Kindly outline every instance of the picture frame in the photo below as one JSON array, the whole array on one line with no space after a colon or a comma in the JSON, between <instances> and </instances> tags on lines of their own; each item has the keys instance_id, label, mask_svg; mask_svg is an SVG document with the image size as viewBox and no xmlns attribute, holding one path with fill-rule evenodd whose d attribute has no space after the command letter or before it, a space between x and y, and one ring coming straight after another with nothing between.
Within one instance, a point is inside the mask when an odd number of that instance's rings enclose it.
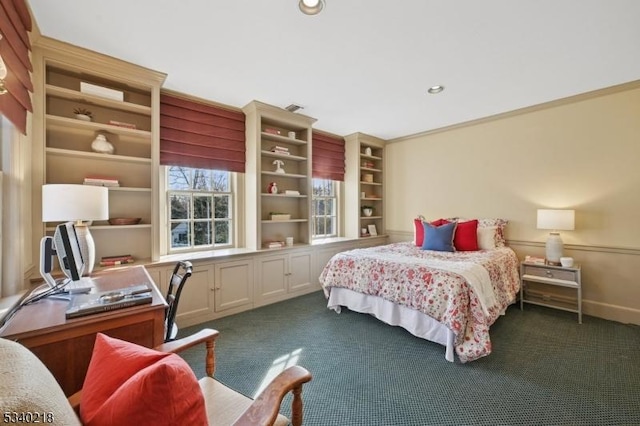
<instances>
[{"instance_id":1,"label":"picture frame","mask_svg":"<svg viewBox=\"0 0 640 426\"><path fill-rule=\"evenodd\" d=\"M369 234L372 236L377 236L377 230L375 224L369 224L368 227Z\"/></svg>"}]
</instances>

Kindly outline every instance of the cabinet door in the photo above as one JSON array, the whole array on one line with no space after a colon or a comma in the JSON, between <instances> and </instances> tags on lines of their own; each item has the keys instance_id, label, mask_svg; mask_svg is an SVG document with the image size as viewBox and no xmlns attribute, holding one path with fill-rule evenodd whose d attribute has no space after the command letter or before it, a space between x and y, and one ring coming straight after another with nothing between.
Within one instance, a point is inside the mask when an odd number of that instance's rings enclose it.
<instances>
[{"instance_id":1,"label":"cabinet door","mask_svg":"<svg viewBox=\"0 0 640 426\"><path fill-rule=\"evenodd\" d=\"M269 299L282 297L286 295L287 289L287 278L286 274L288 270L288 256L284 255L268 256L260 258L258 262L258 267L259 283L256 289L258 299Z\"/></svg>"},{"instance_id":2,"label":"cabinet door","mask_svg":"<svg viewBox=\"0 0 640 426\"><path fill-rule=\"evenodd\" d=\"M312 257L312 252L308 251L309 252L291 253L290 258L288 276L288 292L294 292L303 291L309 289L314 286L311 281Z\"/></svg>"},{"instance_id":3,"label":"cabinet door","mask_svg":"<svg viewBox=\"0 0 640 426\"><path fill-rule=\"evenodd\" d=\"M251 259L219 263L215 264L215 311L219 312L230 309L253 304L253 263Z\"/></svg>"},{"instance_id":4,"label":"cabinet door","mask_svg":"<svg viewBox=\"0 0 640 426\"><path fill-rule=\"evenodd\" d=\"M214 288L213 265L209 264L203 265L194 265L192 276L188 279L183 288L179 302L176 320L179 327L183 327L205 321L213 317L214 311ZM171 275L173 267L165 270L165 275L168 280Z\"/></svg>"}]
</instances>

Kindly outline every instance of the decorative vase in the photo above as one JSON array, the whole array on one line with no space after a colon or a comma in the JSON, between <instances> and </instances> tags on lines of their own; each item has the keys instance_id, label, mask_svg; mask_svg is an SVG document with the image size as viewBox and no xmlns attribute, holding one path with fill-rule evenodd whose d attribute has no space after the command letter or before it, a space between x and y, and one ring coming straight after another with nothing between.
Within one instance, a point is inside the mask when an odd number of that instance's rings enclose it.
<instances>
[{"instance_id":1,"label":"decorative vase","mask_svg":"<svg viewBox=\"0 0 640 426\"><path fill-rule=\"evenodd\" d=\"M89 122L92 121L92 117L88 115L84 114L75 114L76 119Z\"/></svg>"},{"instance_id":2,"label":"decorative vase","mask_svg":"<svg viewBox=\"0 0 640 426\"><path fill-rule=\"evenodd\" d=\"M372 155L372 151L370 147L366 147L365 150L365 155L370 156Z\"/></svg>"},{"instance_id":3,"label":"decorative vase","mask_svg":"<svg viewBox=\"0 0 640 426\"><path fill-rule=\"evenodd\" d=\"M372 216L373 213L373 209L371 208L363 208L362 211L365 217L366 215L367 217Z\"/></svg>"},{"instance_id":4,"label":"decorative vase","mask_svg":"<svg viewBox=\"0 0 640 426\"><path fill-rule=\"evenodd\" d=\"M114 154L114 146L108 141L104 135L98 134L93 142L92 141L91 147L94 152L108 154Z\"/></svg>"}]
</instances>

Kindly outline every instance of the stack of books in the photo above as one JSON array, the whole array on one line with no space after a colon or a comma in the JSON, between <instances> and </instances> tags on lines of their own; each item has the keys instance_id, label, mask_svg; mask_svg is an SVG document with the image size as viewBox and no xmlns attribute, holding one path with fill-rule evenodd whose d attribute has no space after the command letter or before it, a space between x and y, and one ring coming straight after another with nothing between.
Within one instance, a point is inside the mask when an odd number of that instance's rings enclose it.
<instances>
[{"instance_id":1,"label":"stack of books","mask_svg":"<svg viewBox=\"0 0 640 426\"><path fill-rule=\"evenodd\" d=\"M272 152L284 155L290 155L289 150L287 147L275 146L271 148L271 152Z\"/></svg>"},{"instance_id":2,"label":"stack of books","mask_svg":"<svg viewBox=\"0 0 640 426\"><path fill-rule=\"evenodd\" d=\"M84 184L87 185L101 186L110 187L119 187L120 185L118 179L114 178L115 177L105 176L89 175L84 178Z\"/></svg>"},{"instance_id":3,"label":"stack of books","mask_svg":"<svg viewBox=\"0 0 640 426\"><path fill-rule=\"evenodd\" d=\"M113 266L132 263L136 261L135 260L132 255L126 254L127 255L110 256L102 257L100 261L100 266Z\"/></svg>"}]
</instances>

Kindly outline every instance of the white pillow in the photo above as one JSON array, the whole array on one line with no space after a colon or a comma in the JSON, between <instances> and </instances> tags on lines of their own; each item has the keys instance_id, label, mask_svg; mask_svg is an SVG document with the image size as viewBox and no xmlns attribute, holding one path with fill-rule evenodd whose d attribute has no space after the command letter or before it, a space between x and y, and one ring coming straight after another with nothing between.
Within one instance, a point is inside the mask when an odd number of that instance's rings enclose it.
<instances>
[{"instance_id":1,"label":"white pillow","mask_svg":"<svg viewBox=\"0 0 640 426\"><path fill-rule=\"evenodd\" d=\"M496 226L489 226L485 227L477 227L477 236L478 248L481 250L490 250L496 248L496 235L498 227Z\"/></svg>"}]
</instances>

